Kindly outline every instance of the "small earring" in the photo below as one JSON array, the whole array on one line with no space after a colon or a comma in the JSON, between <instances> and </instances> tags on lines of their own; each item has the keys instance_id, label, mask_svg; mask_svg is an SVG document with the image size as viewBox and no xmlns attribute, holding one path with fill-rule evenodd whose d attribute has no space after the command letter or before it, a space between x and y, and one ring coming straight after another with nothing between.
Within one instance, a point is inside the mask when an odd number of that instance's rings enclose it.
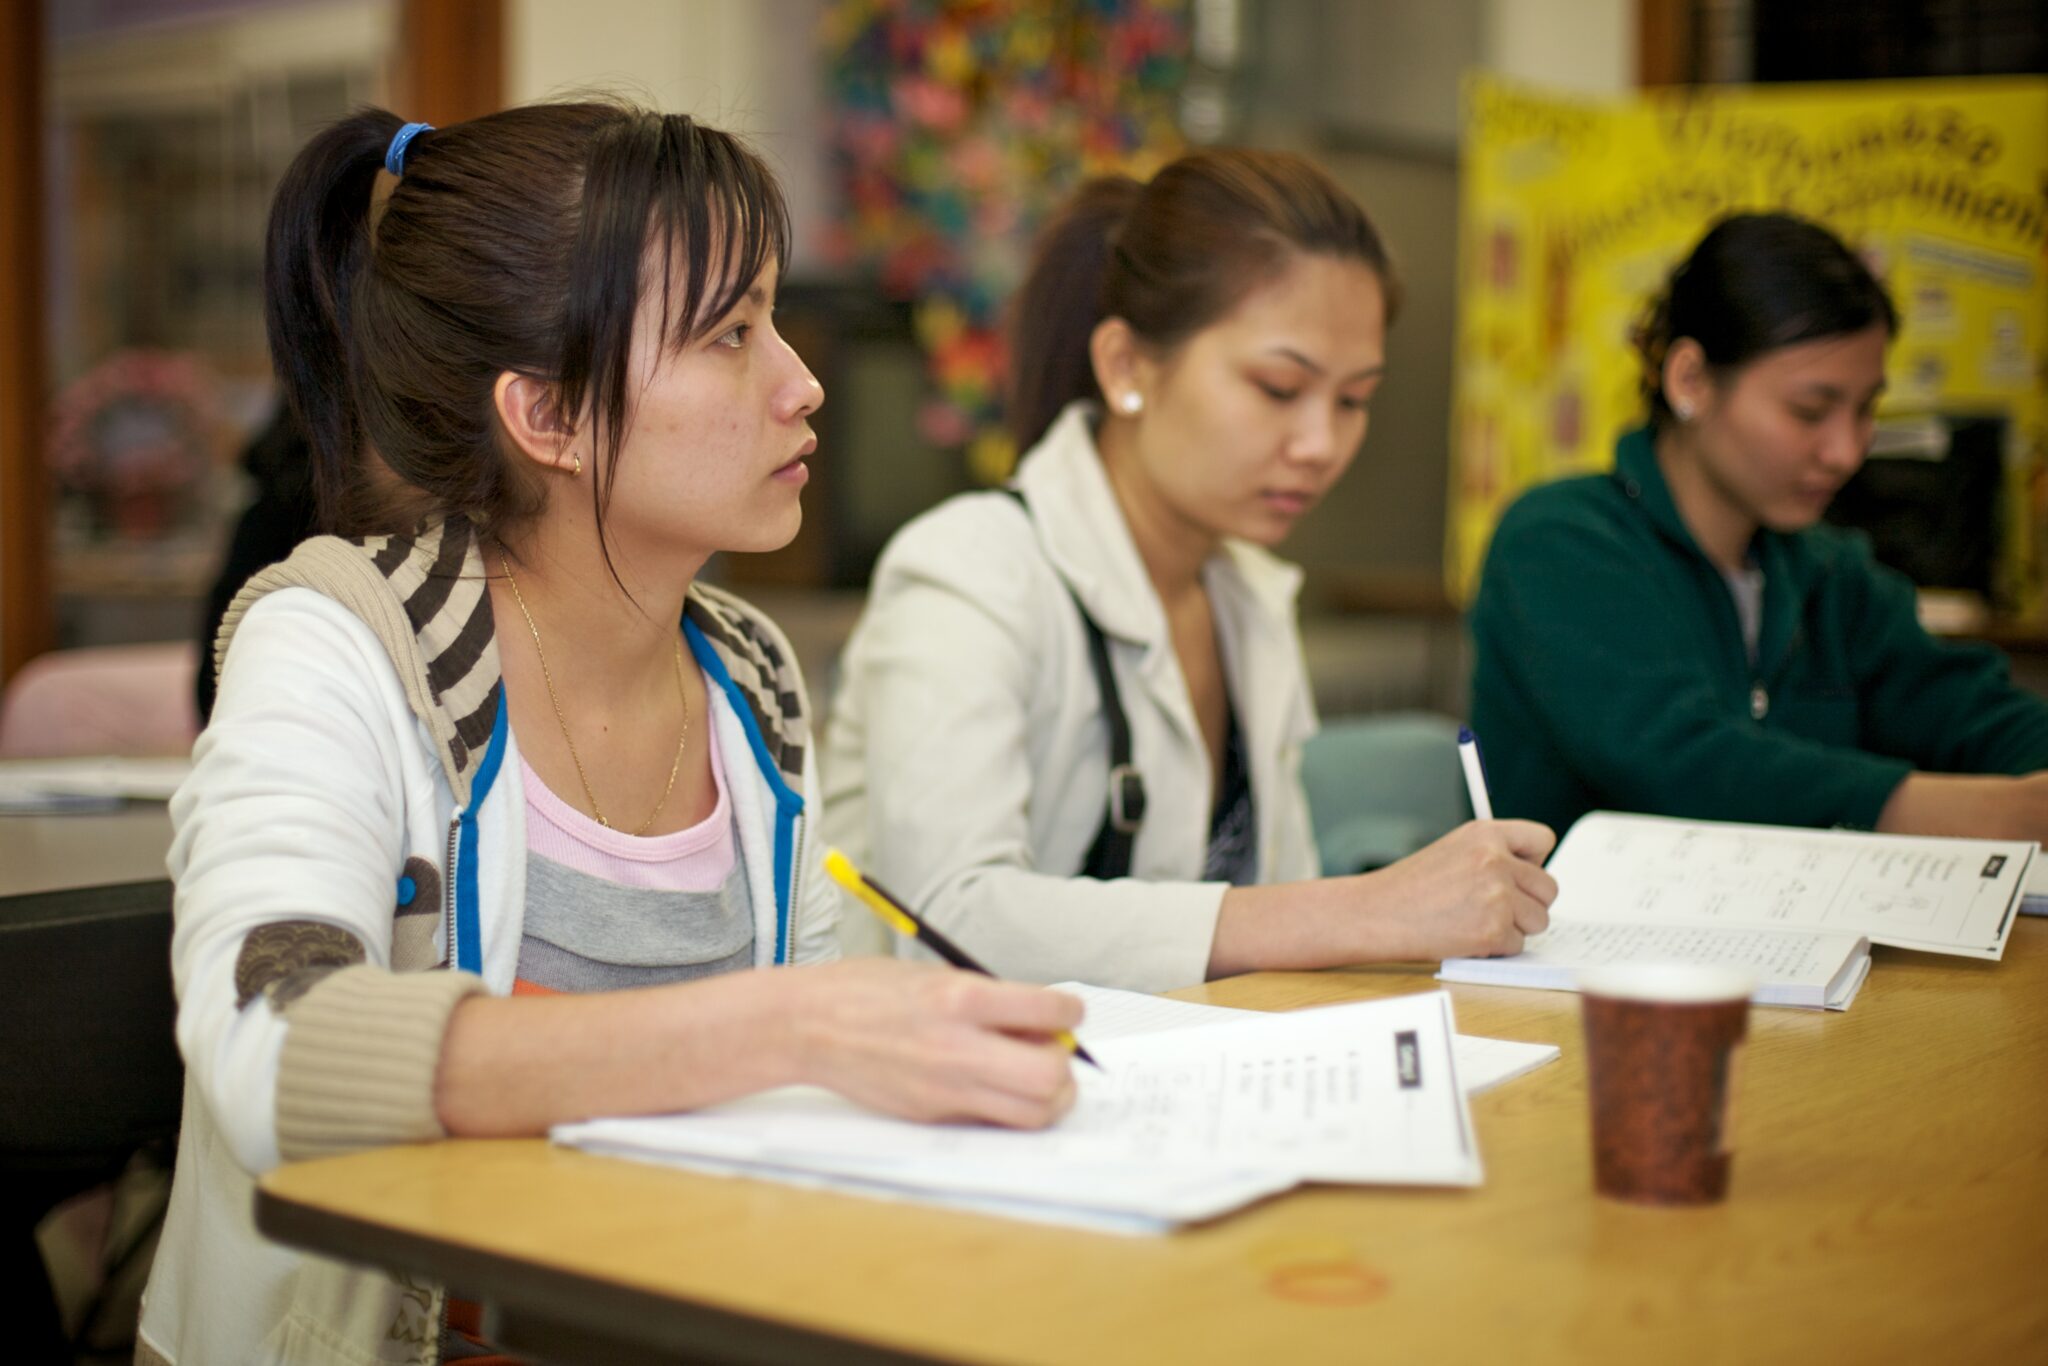
<instances>
[{"instance_id":1,"label":"small earring","mask_svg":"<svg viewBox=\"0 0 2048 1366\"><path fill-rule=\"evenodd\" d=\"M1139 393L1132 391L1122 395L1118 403L1119 410L1126 415L1135 415L1143 409L1143 398Z\"/></svg>"},{"instance_id":2,"label":"small earring","mask_svg":"<svg viewBox=\"0 0 2048 1366\"><path fill-rule=\"evenodd\" d=\"M582 471L582 462L580 453L573 453L572 457L574 461L574 465L572 471L572 478L579 477Z\"/></svg>"},{"instance_id":3,"label":"small earring","mask_svg":"<svg viewBox=\"0 0 2048 1366\"><path fill-rule=\"evenodd\" d=\"M1674 412L1679 422L1690 422L1693 416L1693 409L1690 404L1682 402L1674 405Z\"/></svg>"}]
</instances>

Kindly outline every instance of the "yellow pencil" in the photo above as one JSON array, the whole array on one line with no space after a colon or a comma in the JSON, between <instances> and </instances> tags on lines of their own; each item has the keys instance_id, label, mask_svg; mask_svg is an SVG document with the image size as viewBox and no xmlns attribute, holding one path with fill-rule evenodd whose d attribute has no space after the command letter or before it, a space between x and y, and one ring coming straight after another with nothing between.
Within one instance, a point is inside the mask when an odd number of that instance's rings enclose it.
<instances>
[{"instance_id":1,"label":"yellow pencil","mask_svg":"<svg viewBox=\"0 0 2048 1366\"><path fill-rule=\"evenodd\" d=\"M858 870L840 850L831 847L825 854L824 867L834 880L894 930L927 946L946 962L957 968L987 976L994 975L908 909L904 904ZM1099 1070L1100 1066L1070 1031L1061 1030L1054 1037L1074 1055Z\"/></svg>"}]
</instances>

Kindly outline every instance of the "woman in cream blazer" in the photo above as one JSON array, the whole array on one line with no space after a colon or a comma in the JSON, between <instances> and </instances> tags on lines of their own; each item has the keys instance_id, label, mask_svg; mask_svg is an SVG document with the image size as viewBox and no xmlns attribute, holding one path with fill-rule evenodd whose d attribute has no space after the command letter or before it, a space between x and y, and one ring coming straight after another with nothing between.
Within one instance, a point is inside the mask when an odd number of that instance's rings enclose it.
<instances>
[{"instance_id":1,"label":"woman in cream blazer","mask_svg":"<svg viewBox=\"0 0 2048 1366\"><path fill-rule=\"evenodd\" d=\"M1029 505L998 492L960 496L903 528L877 568L867 613L850 646L825 756L827 837L1001 975L1048 981L1078 974L1103 984L1151 988L1202 981L1226 884L1200 881L1210 814L1211 767L1161 608L1095 452L1089 404L1075 402L1022 464L1015 483ZM1318 875L1313 833L1299 778L1300 744L1316 727L1293 611L1300 571L1241 541L1227 546L1204 569L1250 762L1260 881L1295 881ZM1104 630L1147 796L1127 880L1074 879L1104 818L1109 771L1107 730L1076 599ZM853 934L848 947L872 948L880 941Z\"/></svg>"},{"instance_id":2,"label":"woman in cream blazer","mask_svg":"<svg viewBox=\"0 0 2048 1366\"><path fill-rule=\"evenodd\" d=\"M1011 490L960 496L903 528L880 559L864 618L850 642L825 744L825 833L869 873L1001 976L1162 990L1241 970L1512 951L1543 924L1555 887L1540 866L1550 832L1529 822L1474 822L1388 870L1320 880L1298 760L1315 722L1294 615L1300 573L1267 553L1343 472L1364 436L1367 404L1379 381L1393 283L1384 250L1363 211L1308 162L1285 154L1208 151L1180 159L1145 186L1121 178L1091 182L1049 229L1015 311L1013 421L1027 452ZM1120 702L1144 801L1112 778L1111 691ZM1121 861L1097 861L1106 821L1134 828ZM1100 686L1085 615L1101 632L1113 690ZM863 928L848 935L850 949L880 947Z\"/></svg>"}]
</instances>

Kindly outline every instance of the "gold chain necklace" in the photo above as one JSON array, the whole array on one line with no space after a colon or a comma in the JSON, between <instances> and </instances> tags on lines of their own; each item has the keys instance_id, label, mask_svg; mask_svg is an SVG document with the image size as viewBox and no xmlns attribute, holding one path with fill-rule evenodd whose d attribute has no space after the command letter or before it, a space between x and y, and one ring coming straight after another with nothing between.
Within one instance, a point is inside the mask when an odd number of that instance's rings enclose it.
<instances>
[{"instance_id":1,"label":"gold chain necklace","mask_svg":"<svg viewBox=\"0 0 2048 1366\"><path fill-rule=\"evenodd\" d=\"M599 806L571 737L546 659L537 627L519 589L508 558L501 555L501 564L512 592L532 635L548 692L564 740L595 819L604 828L614 828ZM664 792L644 821L631 834L641 836L653 823L673 790L687 742L690 719L690 705L685 685L679 636L675 642L674 666L679 695L682 701L683 721L675 758Z\"/></svg>"}]
</instances>

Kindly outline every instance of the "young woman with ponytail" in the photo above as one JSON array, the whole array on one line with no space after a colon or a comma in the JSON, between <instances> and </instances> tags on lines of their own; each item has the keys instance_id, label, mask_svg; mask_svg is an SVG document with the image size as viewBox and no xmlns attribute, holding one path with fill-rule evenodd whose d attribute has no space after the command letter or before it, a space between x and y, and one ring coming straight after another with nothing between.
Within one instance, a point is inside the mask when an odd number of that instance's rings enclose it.
<instances>
[{"instance_id":1,"label":"young woman with ponytail","mask_svg":"<svg viewBox=\"0 0 2048 1366\"><path fill-rule=\"evenodd\" d=\"M828 737L826 829L884 883L1003 976L1163 990L1234 972L1512 951L1547 923L1549 831L1527 822L1473 822L1398 864L1364 875L1320 880L1299 768L1300 746L1315 724L1293 609L1299 574L1267 553L1342 475L1364 437L1396 291L1385 249L1363 211L1311 163L1288 154L1220 150L1187 155L1144 184L1114 178L1088 183L1046 231L1013 310L1012 425L1025 454L1012 490L961 496L904 528L881 557L864 618L849 646Z\"/></svg>"},{"instance_id":2,"label":"young woman with ponytail","mask_svg":"<svg viewBox=\"0 0 2048 1366\"><path fill-rule=\"evenodd\" d=\"M1504 515L1492 541L1471 620L1476 649L1472 713L1485 738L1496 809L1564 827L1600 807L1688 818L2048 841L2048 702L2013 685L1995 649L1933 639L1917 622L1912 584L1873 560L1867 540L1821 522L1829 502L1867 456L1897 317L1881 283L1847 246L1818 224L1779 213L1734 215L1714 225L1675 271L1639 334L1649 423L1620 437L1612 472L1563 480L1528 492Z\"/></svg>"},{"instance_id":3,"label":"young woman with ponytail","mask_svg":"<svg viewBox=\"0 0 2048 1366\"><path fill-rule=\"evenodd\" d=\"M784 202L768 170L737 140L684 118L589 102L518 108L438 131L366 110L318 135L289 168L273 207L265 274L276 370L313 447L319 503L332 530L249 582L222 622L217 706L173 807L178 1033L189 1073L172 1202L140 1324L142 1362L428 1362L476 1354L472 1317L439 1290L291 1253L252 1229L252 1176L283 1160L452 1135L532 1135L579 1116L688 1109L785 1083L811 1082L906 1116L1043 1126L1072 1100L1068 1056L1050 1036L1078 1022L1078 1002L1040 989L885 961L835 963L835 898L817 865L810 722L792 651L770 620L696 578L711 553L775 548L795 534L820 387L774 328L773 300L788 241Z\"/></svg>"}]
</instances>

